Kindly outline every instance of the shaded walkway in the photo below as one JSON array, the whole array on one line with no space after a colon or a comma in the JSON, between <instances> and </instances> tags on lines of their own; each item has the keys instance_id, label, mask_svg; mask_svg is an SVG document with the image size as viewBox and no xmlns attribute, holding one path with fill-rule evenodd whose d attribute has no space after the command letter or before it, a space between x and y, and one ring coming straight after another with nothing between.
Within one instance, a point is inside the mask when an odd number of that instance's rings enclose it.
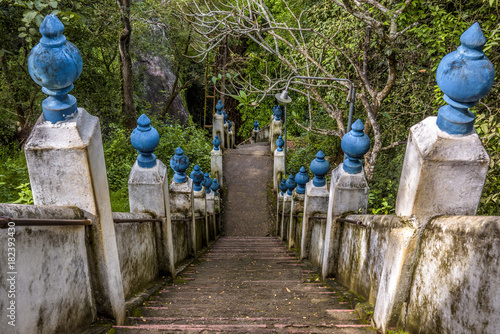
<instances>
[{"instance_id":1,"label":"shaded walkway","mask_svg":"<svg viewBox=\"0 0 500 334\"><path fill-rule=\"evenodd\" d=\"M263 236L270 235L272 220L268 206L267 193L268 185L272 180L273 161L270 151L270 143L255 143L257 144L242 145L237 149L227 150L224 154L224 177L227 194L222 202L224 206L224 229L225 235L232 236Z\"/></svg>"},{"instance_id":2,"label":"shaded walkway","mask_svg":"<svg viewBox=\"0 0 500 334\"><path fill-rule=\"evenodd\" d=\"M310 271L289 252L278 239L270 237L222 237L202 259L199 264L193 265L172 285L166 285L153 300L146 302L135 317L129 318L133 325L115 327L118 333L145 333L153 331L181 331L190 333L209 332L239 332L319 333L374 333L367 324L362 324L347 302L342 302L341 296L316 281L316 273Z\"/></svg>"}]
</instances>

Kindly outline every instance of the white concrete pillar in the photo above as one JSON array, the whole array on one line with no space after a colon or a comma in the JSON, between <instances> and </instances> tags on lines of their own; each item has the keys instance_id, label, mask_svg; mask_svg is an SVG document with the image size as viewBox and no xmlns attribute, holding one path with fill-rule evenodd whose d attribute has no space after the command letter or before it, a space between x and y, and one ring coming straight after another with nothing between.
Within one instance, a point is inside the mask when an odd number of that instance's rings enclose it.
<instances>
[{"instance_id":1,"label":"white concrete pillar","mask_svg":"<svg viewBox=\"0 0 500 334\"><path fill-rule=\"evenodd\" d=\"M348 212L359 213L366 213L368 204L369 187L363 170L358 173L352 174L345 171L342 163L332 171L327 216L327 221L323 254L322 273L323 279L333 274L335 266L337 265L337 257L339 245L339 229L340 225L335 220L343 214Z\"/></svg>"},{"instance_id":2,"label":"white concrete pillar","mask_svg":"<svg viewBox=\"0 0 500 334\"><path fill-rule=\"evenodd\" d=\"M277 149L277 145L276 142L278 138L282 133L282 124L281 120L276 120L273 118L271 122L270 134L271 152L273 152Z\"/></svg>"},{"instance_id":3,"label":"white concrete pillar","mask_svg":"<svg viewBox=\"0 0 500 334\"><path fill-rule=\"evenodd\" d=\"M284 150L278 151L278 149L274 151L274 158L273 179L273 191L278 193L279 189L279 184L284 177L285 169L284 171L285 165L285 154Z\"/></svg>"},{"instance_id":4,"label":"white concrete pillar","mask_svg":"<svg viewBox=\"0 0 500 334\"><path fill-rule=\"evenodd\" d=\"M224 117L222 113L223 106L221 101L219 100L218 104L216 106L216 112L213 116L213 129L212 127L213 133L213 140L218 135L221 142L221 147L225 147L224 144Z\"/></svg>"},{"instance_id":5,"label":"white concrete pillar","mask_svg":"<svg viewBox=\"0 0 500 334\"><path fill-rule=\"evenodd\" d=\"M318 215L319 216L323 216L327 214L328 206L329 194L325 178L326 173L329 171L329 163L325 159L324 153L320 150L316 155L316 158L310 163L310 169L314 176L313 180L307 183L305 194L301 244L300 259L308 258L310 249L312 226L311 217Z\"/></svg>"},{"instance_id":6,"label":"white concrete pillar","mask_svg":"<svg viewBox=\"0 0 500 334\"><path fill-rule=\"evenodd\" d=\"M112 215L106 169L100 129L99 119L88 114L85 109L79 108L74 118L54 124L46 122L43 115L39 118L32 131L25 146L25 151L35 206L37 205L76 206L97 217L95 223L89 230L89 238L93 246L89 253L93 290L97 305L103 314L113 317L118 324L123 324L125 317L125 302L113 220Z\"/></svg>"},{"instance_id":7,"label":"white concrete pillar","mask_svg":"<svg viewBox=\"0 0 500 334\"><path fill-rule=\"evenodd\" d=\"M219 148L217 150L215 146L211 152L211 172L210 174L217 179L219 184L222 186L223 184L223 157L222 152Z\"/></svg>"},{"instance_id":8,"label":"white concrete pillar","mask_svg":"<svg viewBox=\"0 0 500 334\"><path fill-rule=\"evenodd\" d=\"M196 240L197 240L195 219L194 206L193 181L185 175L185 171L189 165L189 159L184 154L183 150L179 147L175 150L175 154L171 159L170 164L175 173L170 185L170 209L172 222L176 219L186 219L187 227L189 232L188 243L188 250L191 256L195 258L197 257L197 253Z\"/></svg>"}]
</instances>

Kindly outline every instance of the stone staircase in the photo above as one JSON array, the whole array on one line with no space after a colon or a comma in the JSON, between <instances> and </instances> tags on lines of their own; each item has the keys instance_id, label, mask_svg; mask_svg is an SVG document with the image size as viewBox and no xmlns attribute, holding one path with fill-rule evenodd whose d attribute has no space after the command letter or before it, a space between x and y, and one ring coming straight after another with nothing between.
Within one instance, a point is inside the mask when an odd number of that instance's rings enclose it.
<instances>
[{"instance_id":1,"label":"stone staircase","mask_svg":"<svg viewBox=\"0 0 500 334\"><path fill-rule=\"evenodd\" d=\"M370 326L359 319L350 302L345 301L342 293L320 282L318 274L296 258L279 239L268 236L272 226L266 197L268 184L272 175L269 145L252 144L225 152L224 165L226 190L225 225L226 236L221 238L200 259L198 263L193 264L171 284L167 284L153 297L132 313L127 326L115 326L116 333L182 332L187 333L215 332L220 333L369 333L374 333Z\"/></svg>"},{"instance_id":2,"label":"stone staircase","mask_svg":"<svg viewBox=\"0 0 500 334\"><path fill-rule=\"evenodd\" d=\"M316 272L310 270L285 248L279 239L272 237L241 237L227 236L221 238L202 258L200 262L189 267L187 271L172 284L165 285L158 294L134 312L134 316L128 319L129 326L115 326L116 333L147 333L154 331L197 333L213 332L226 333L358 333L374 333L368 325L359 320L350 303L343 300L341 294L319 282Z\"/></svg>"}]
</instances>

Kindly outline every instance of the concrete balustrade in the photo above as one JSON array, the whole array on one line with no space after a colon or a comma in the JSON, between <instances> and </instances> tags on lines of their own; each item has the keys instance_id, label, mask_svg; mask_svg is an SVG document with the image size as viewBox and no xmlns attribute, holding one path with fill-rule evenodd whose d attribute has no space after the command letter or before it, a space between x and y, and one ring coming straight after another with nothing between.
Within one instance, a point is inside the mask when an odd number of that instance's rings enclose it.
<instances>
[{"instance_id":1,"label":"concrete balustrade","mask_svg":"<svg viewBox=\"0 0 500 334\"><path fill-rule=\"evenodd\" d=\"M276 194L278 192L279 184L285 176L285 153L283 149L284 142L280 135L276 141L276 145L277 147L274 153L273 179L273 190Z\"/></svg>"},{"instance_id":2,"label":"concrete balustrade","mask_svg":"<svg viewBox=\"0 0 500 334\"><path fill-rule=\"evenodd\" d=\"M209 237L205 204L200 226L193 225L194 211L193 181L183 179L188 160L180 151L180 159L173 159L176 173L169 193L167 167L156 158L153 152L159 141L158 132L150 126L150 121L144 114L138 119L138 127L132 132L131 141L139 155L130 173L129 190L130 213L112 213L111 208L99 120L77 106L76 99L67 93L82 71L82 60L77 48L66 40L62 34L64 27L55 15L48 15L41 26L42 40L32 51L28 62L31 76L50 96L42 104L43 113L35 125L26 143L25 152L35 205L12 205L0 204L0 215L13 219L36 219L15 228L16 266L15 280L16 326L9 325L10 318L3 316L0 321L1 333L39 333L72 332L81 330L102 316L113 319L116 324L124 324L126 302L133 302L141 292L160 276L175 276L180 263L184 263L211 240L215 239L220 230L213 227L213 233ZM11 304L8 292L10 283L5 276L7 261L0 264L0 314L8 315ZM9 229L0 232L1 245L8 245ZM7 247L1 247L0 255L4 259L8 258ZM179 220L172 224L171 219L182 216L190 221ZM203 243L196 243L196 236L204 236ZM220 201L217 195L217 202L212 207L220 208ZM42 226L49 220L55 226Z\"/></svg>"}]
</instances>

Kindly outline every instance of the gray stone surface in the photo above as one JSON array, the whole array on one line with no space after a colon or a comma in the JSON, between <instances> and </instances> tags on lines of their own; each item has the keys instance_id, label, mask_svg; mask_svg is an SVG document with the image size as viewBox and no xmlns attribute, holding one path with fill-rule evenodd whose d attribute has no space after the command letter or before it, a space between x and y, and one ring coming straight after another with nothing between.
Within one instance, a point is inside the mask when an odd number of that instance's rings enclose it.
<instances>
[{"instance_id":1,"label":"gray stone surface","mask_svg":"<svg viewBox=\"0 0 500 334\"><path fill-rule=\"evenodd\" d=\"M420 219L416 223L421 224L424 218L442 214L463 215L474 215L478 207L490 160L488 155L475 131L469 135L450 135L440 130L436 124L436 117L429 117L412 127L411 126L396 203L396 214L400 216L415 216Z\"/></svg>"},{"instance_id":2,"label":"gray stone surface","mask_svg":"<svg viewBox=\"0 0 500 334\"><path fill-rule=\"evenodd\" d=\"M223 116L224 115L215 113L213 116L213 137L214 139L216 135L218 135L221 142L220 146L221 150L225 147L224 138L224 121Z\"/></svg>"},{"instance_id":3,"label":"gray stone surface","mask_svg":"<svg viewBox=\"0 0 500 334\"><path fill-rule=\"evenodd\" d=\"M284 175L285 171L285 151L279 152L276 149L274 152L274 158L273 179L273 190L274 192L278 192L280 191L279 186L279 184Z\"/></svg>"},{"instance_id":4,"label":"gray stone surface","mask_svg":"<svg viewBox=\"0 0 500 334\"><path fill-rule=\"evenodd\" d=\"M343 170L343 165L342 163L332 171L327 217L327 223L326 227L322 266L322 275L323 279L334 273L334 268L336 265L336 260L335 256L340 242L338 230L340 227L335 219L345 213L351 212L360 213L366 213L368 202L369 187L363 170L359 173L355 174L349 174Z\"/></svg>"},{"instance_id":5,"label":"gray stone surface","mask_svg":"<svg viewBox=\"0 0 500 334\"><path fill-rule=\"evenodd\" d=\"M13 278L8 273L13 271L8 268L8 230L0 230L0 309L0 332L4 334L39 333L45 334L58 333L68 333L84 328L90 323L96 320L96 309L92 292L86 247L85 226L77 226L19 227L15 227L15 282L13 290L8 279ZM0 215L14 218L83 219L83 212L76 208L0 204ZM10 314L10 300L15 300L15 318L6 317ZM7 323L15 319L15 328ZM14 290L15 298L8 298Z\"/></svg>"},{"instance_id":6,"label":"gray stone surface","mask_svg":"<svg viewBox=\"0 0 500 334\"><path fill-rule=\"evenodd\" d=\"M224 230L226 235L231 236L265 236L271 233L272 219L269 211L267 195L268 191L268 187L272 179L272 159L269 152L269 144L259 144L243 145L233 150L228 150L224 155L224 172L226 191L223 202L224 208Z\"/></svg>"},{"instance_id":7,"label":"gray stone surface","mask_svg":"<svg viewBox=\"0 0 500 334\"><path fill-rule=\"evenodd\" d=\"M500 268L499 264L500 254L500 217L447 216L437 218L429 223L423 233L409 301L406 328L411 333L495 334L500 332Z\"/></svg>"},{"instance_id":8,"label":"gray stone surface","mask_svg":"<svg viewBox=\"0 0 500 334\"><path fill-rule=\"evenodd\" d=\"M197 253L197 241L193 194L193 180L188 177L185 183L177 183L172 179L169 190L170 198L170 208L173 231L172 233L172 237L176 254L175 261L176 264L181 262L186 259L185 254L188 254L196 258ZM188 249L181 249L185 247Z\"/></svg>"},{"instance_id":9,"label":"gray stone surface","mask_svg":"<svg viewBox=\"0 0 500 334\"><path fill-rule=\"evenodd\" d=\"M296 189L293 191L291 203L290 216L288 246L289 249L294 248L300 248L301 237L302 229L302 217L295 217L298 216L302 216L304 210L304 206L305 194L301 194L297 193Z\"/></svg>"},{"instance_id":10,"label":"gray stone surface","mask_svg":"<svg viewBox=\"0 0 500 334\"><path fill-rule=\"evenodd\" d=\"M322 227L314 232L314 240L312 237L315 224L323 224L323 220L326 228L326 219L320 220L321 219L309 219L313 216L326 216L328 208L329 193L327 184L321 187L317 187L313 185L313 179L306 184L306 190L304 204L304 211L302 229L302 235L300 257L302 259L309 257L309 250L313 247L317 248L318 243L323 244L324 230ZM322 240L315 239L320 236Z\"/></svg>"},{"instance_id":11,"label":"gray stone surface","mask_svg":"<svg viewBox=\"0 0 500 334\"><path fill-rule=\"evenodd\" d=\"M283 122L274 120L273 116L270 125L270 136L271 152L274 152L277 148L276 141L278 138L282 133L282 123Z\"/></svg>"},{"instance_id":12,"label":"gray stone surface","mask_svg":"<svg viewBox=\"0 0 500 334\"><path fill-rule=\"evenodd\" d=\"M123 323L125 316L125 303L114 226L112 218L105 162L99 122L98 118L90 115L83 109L79 107L77 116L70 122L52 124L45 121L41 115L27 141L25 151L33 196L35 204L46 205L74 205L97 217L95 224L89 231L89 237L92 241L92 246L89 250L89 259L91 270L94 297L100 311L104 314L115 318L118 323Z\"/></svg>"},{"instance_id":13,"label":"gray stone surface","mask_svg":"<svg viewBox=\"0 0 500 334\"><path fill-rule=\"evenodd\" d=\"M211 171L210 176L213 178L211 179L216 178L218 182L221 187L224 185L223 170L223 156L222 149L216 150L212 149L211 154Z\"/></svg>"},{"instance_id":14,"label":"gray stone surface","mask_svg":"<svg viewBox=\"0 0 500 334\"><path fill-rule=\"evenodd\" d=\"M156 240L155 225L160 223L147 222L142 223L124 223L116 224L115 229L121 269L124 293L127 300L131 298L137 293L141 291L159 276L158 253L158 249ZM152 216L148 214L128 213L113 213L113 217L122 219L151 218Z\"/></svg>"}]
</instances>

